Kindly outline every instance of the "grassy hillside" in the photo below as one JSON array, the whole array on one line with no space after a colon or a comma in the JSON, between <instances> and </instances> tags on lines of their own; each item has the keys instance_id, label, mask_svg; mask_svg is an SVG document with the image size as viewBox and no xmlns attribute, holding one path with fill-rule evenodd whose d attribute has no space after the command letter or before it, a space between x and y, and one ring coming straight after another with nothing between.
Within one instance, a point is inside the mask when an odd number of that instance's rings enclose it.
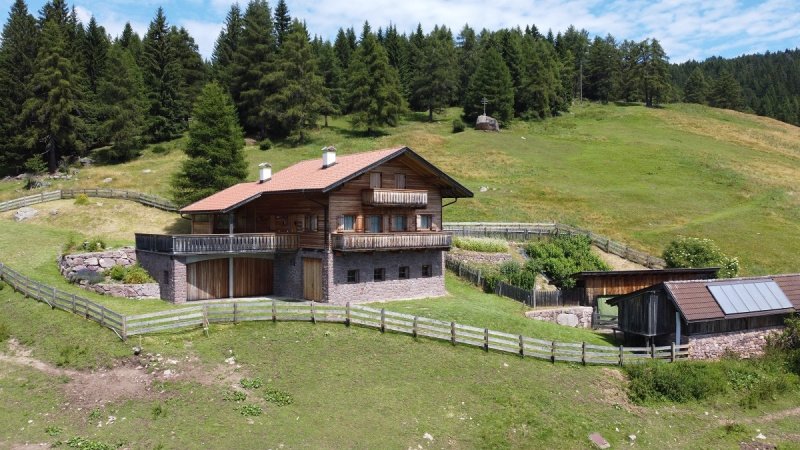
<instances>
[{"instance_id":1,"label":"grassy hillside","mask_svg":"<svg viewBox=\"0 0 800 450\"><path fill-rule=\"evenodd\" d=\"M678 234L714 238L725 252L741 257L744 274L797 271L800 266L800 196L796 190L800 174L800 129L770 119L695 105L671 105L661 110L630 106L586 104L559 118L536 123L518 123L498 134L478 132L451 133L451 120L459 112L451 110L435 124L425 122L422 115L410 115L402 125L374 138L351 131L345 119L333 120L331 128L314 133L312 143L300 148L277 147L264 152L255 147L246 148L252 179L256 178L257 162L270 161L278 170L298 160L319 157L319 148L332 144L343 154L402 144L410 146L474 190L476 198L461 200L445 210L445 220L530 221L555 220L584 227L636 245L657 254ZM165 145L173 151L163 156L147 151L143 157L129 164L82 169L78 179L63 185L124 187L166 195L169 191L169 178L182 160L181 140ZM0 183L0 197L13 196L21 183ZM114 178L110 184L100 183L106 177ZM481 185L490 189L479 193Z\"/></svg>"}]
</instances>

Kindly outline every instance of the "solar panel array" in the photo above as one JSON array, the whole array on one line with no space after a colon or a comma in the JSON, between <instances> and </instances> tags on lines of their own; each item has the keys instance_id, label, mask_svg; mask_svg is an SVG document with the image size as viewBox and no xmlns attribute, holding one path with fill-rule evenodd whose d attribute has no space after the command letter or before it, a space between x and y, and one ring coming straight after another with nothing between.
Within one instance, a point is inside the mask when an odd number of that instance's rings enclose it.
<instances>
[{"instance_id":1,"label":"solar panel array","mask_svg":"<svg viewBox=\"0 0 800 450\"><path fill-rule=\"evenodd\" d=\"M781 289L774 281L760 281L756 282L739 282L724 284L715 283L707 286L710 292L723 311L725 315L787 309L794 307Z\"/></svg>"}]
</instances>

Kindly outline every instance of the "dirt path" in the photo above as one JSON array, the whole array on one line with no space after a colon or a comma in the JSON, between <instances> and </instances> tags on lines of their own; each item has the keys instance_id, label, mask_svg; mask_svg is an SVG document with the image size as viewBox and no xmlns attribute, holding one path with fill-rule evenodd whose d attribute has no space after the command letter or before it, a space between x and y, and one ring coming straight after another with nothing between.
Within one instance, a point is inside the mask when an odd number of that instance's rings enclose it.
<instances>
[{"instance_id":1,"label":"dirt path","mask_svg":"<svg viewBox=\"0 0 800 450\"><path fill-rule=\"evenodd\" d=\"M648 268L642 265L632 262L613 254L604 252L603 250L593 246L592 251L600 257L604 262L610 266L612 270L648 270Z\"/></svg>"}]
</instances>

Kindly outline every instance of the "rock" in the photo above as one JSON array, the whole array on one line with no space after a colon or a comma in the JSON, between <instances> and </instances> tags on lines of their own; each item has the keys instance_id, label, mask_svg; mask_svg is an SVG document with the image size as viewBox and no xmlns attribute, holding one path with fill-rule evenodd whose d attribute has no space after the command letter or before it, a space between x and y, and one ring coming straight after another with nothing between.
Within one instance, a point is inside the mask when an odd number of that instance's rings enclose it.
<instances>
[{"instance_id":1,"label":"rock","mask_svg":"<svg viewBox=\"0 0 800 450\"><path fill-rule=\"evenodd\" d=\"M38 215L39 211L33 208L29 207L23 207L16 211L14 215L14 219L17 223L34 217Z\"/></svg>"},{"instance_id":2,"label":"rock","mask_svg":"<svg viewBox=\"0 0 800 450\"><path fill-rule=\"evenodd\" d=\"M99 260L99 266L104 269L112 267L114 265L114 261L112 259L102 258L100 259Z\"/></svg>"},{"instance_id":3,"label":"rock","mask_svg":"<svg viewBox=\"0 0 800 450\"><path fill-rule=\"evenodd\" d=\"M150 169L145 169L141 171L143 172L141 173L148 174L154 172Z\"/></svg>"},{"instance_id":4,"label":"rock","mask_svg":"<svg viewBox=\"0 0 800 450\"><path fill-rule=\"evenodd\" d=\"M631 443L635 442L635 441L637 437L635 434L632 434L628 436L628 438Z\"/></svg>"},{"instance_id":5,"label":"rock","mask_svg":"<svg viewBox=\"0 0 800 450\"><path fill-rule=\"evenodd\" d=\"M485 186L481 186L479 190L481 192L486 192L490 189L489 188Z\"/></svg>"},{"instance_id":6,"label":"rock","mask_svg":"<svg viewBox=\"0 0 800 450\"><path fill-rule=\"evenodd\" d=\"M138 346L136 346L132 348L133 354L137 356L141 354L142 348Z\"/></svg>"},{"instance_id":7,"label":"rock","mask_svg":"<svg viewBox=\"0 0 800 450\"><path fill-rule=\"evenodd\" d=\"M432 442L434 439L432 435L426 432L423 436L423 439L425 439Z\"/></svg>"},{"instance_id":8,"label":"rock","mask_svg":"<svg viewBox=\"0 0 800 450\"><path fill-rule=\"evenodd\" d=\"M105 178L101 181L104 183L109 183L113 181L113 178L109 177L107 178Z\"/></svg>"},{"instance_id":9,"label":"rock","mask_svg":"<svg viewBox=\"0 0 800 450\"><path fill-rule=\"evenodd\" d=\"M61 212L57 209L53 209L49 211L49 215L51 216L55 216L59 214Z\"/></svg>"},{"instance_id":10,"label":"rock","mask_svg":"<svg viewBox=\"0 0 800 450\"><path fill-rule=\"evenodd\" d=\"M759 433L755 438L756 439L763 440L767 439L766 437L763 433Z\"/></svg>"},{"instance_id":11,"label":"rock","mask_svg":"<svg viewBox=\"0 0 800 450\"><path fill-rule=\"evenodd\" d=\"M94 162L94 160L88 157L81 157L83 158L79 158L78 161L82 166L89 166L93 164Z\"/></svg>"},{"instance_id":12,"label":"rock","mask_svg":"<svg viewBox=\"0 0 800 450\"><path fill-rule=\"evenodd\" d=\"M579 323L578 317L576 314L566 313L561 313L556 318L556 324L572 327L577 327Z\"/></svg>"},{"instance_id":13,"label":"rock","mask_svg":"<svg viewBox=\"0 0 800 450\"><path fill-rule=\"evenodd\" d=\"M499 132L500 130L499 124L497 120L489 116L481 115L476 119L475 130L492 131Z\"/></svg>"},{"instance_id":14,"label":"rock","mask_svg":"<svg viewBox=\"0 0 800 450\"><path fill-rule=\"evenodd\" d=\"M230 365L234 365L236 362L235 357L230 357L226 359L225 358L225 363L229 364Z\"/></svg>"},{"instance_id":15,"label":"rock","mask_svg":"<svg viewBox=\"0 0 800 450\"><path fill-rule=\"evenodd\" d=\"M598 433L593 433L588 436L590 441L595 446L600 449L607 449L611 447L610 443L605 439Z\"/></svg>"},{"instance_id":16,"label":"rock","mask_svg":"<svg viewBox=\"0 0 800 450\"><path fill-rule=\"evenodd\" d=\"M87 258L84 260L84 264L87 266L96 266L100 263L99 262L97 257L89 257L91 258Z\"/></svg>"}]
</instances>

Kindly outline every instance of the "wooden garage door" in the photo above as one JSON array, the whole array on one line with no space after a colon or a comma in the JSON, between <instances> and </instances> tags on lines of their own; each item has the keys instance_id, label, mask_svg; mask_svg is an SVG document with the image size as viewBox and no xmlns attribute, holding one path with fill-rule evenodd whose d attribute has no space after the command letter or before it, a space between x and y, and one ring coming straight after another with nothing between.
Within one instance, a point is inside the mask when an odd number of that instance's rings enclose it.
<instances>
[{"instance_id":1,"label":"wooden garage door","mask_svg":"<svg viewBox=\"0 0 800 450\"><path fill-rule=\"evenodd\" d=\"M321 301L323 296L322 285L322 266L321 259L303 258L303 295L306 300Z\"/></svg>"},{"instance_id":2,"label":"wooden garage door","mask_svg":"<svg viewBox=\"0 0 800 450\"><path fill-rule=\"evenodd\" d=\"M203 261L187 264L187 301L221 298L228 298L228 258Z\"/></svg>"},{"instance_id":3,"label":"wooden garage door","mask_svg":"<svg viewBox=\"0 0 800 450\"><path fill-rule=\"evenodd\" d=\"M234 258L234 297L248 297L270 295L273 293L273 260L255 258Z\"/></svg>"}]
</instances>

